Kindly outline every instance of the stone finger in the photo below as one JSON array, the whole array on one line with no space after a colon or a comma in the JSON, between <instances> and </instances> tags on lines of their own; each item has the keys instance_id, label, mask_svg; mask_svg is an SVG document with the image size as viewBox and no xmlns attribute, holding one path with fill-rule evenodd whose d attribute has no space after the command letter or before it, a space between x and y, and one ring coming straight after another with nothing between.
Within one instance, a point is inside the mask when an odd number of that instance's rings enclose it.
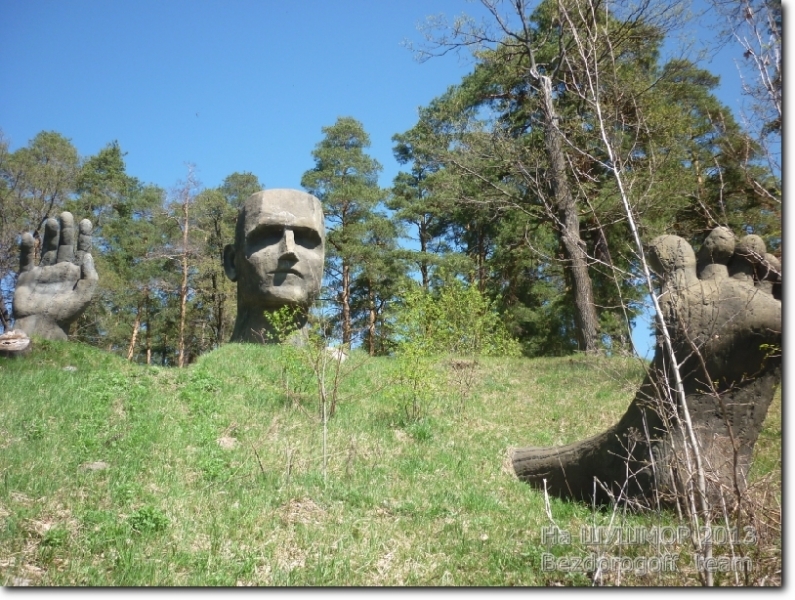
<instances>
[{"instance_id":1,"label":"stone finger","mask_svg":"<svg viewBox=\"0 0 795 600\"><path fill-rule=\"evenodd\" d=\"M98 279L98 274L95 268L92 255L89 253L85 253L82 260L80 278L75 287L75 290L81 304L87 304L92 298Z\"/></svg>"},{"instance_id":2,"label":"stone finger","mask_svg":"<svg viewBox=\"0 0 795 600\"><path fill-rule=\"evenodd\" d=\"M59 243L59 233L60 229L58 221L53 218L48 218L45 223L45 227L44 238L42 246L42 253L41 266L48 266L55 264L56 260Z\"/></svg>"},{"instance_id":3,"label":"stone finger","mask_svg":"<svg viewBox=\"0 0 795 600\"><path fill-rule=\"evenodd\" d=\"M95 281L98 280L98 275L94 265L93 258L90 253L86 253L84 256L81 267L81 280L91 280Z\"/></svg>"},{"instance_id":4,"label":"stone finger","mask_svg":"<svg viewBox=\"0 0 795 600\"><path fill-rule=\"evenodd\" d=\"M60 216L60 223L61 227L60 236L60 241L57 254L57 262L72 262L74 258L74 245L75 237L74 218L72 214L68 212L63 212Z\"/></svg>"},{"instance_id":5,"label":"stone finger","mask_svg":"<svg viewBox=\"0 0 795 600\"><path fill-rule=\"evenodd\" d=\"M80 252L91 252L93 240L92 239L92 222L88 219L83 219L79 224L79 233L77 250Z\"/></svg>"},{"instance_id":6,"label":"stone finger","mask_svg":"<svg viewBox=\"0 0 795 600\"><path fill-rule=\"evenodd\" d=\"M26 232L22 236L20 247L20 274L31 270L34 268L35 252L35 241L33 237L30 233Z\"/></svg>"},{"instance_id":7,"label":"stone finger","mask_svg":"<svg viewBox=\"0 0 795 600\"><path fill-rule=\"evenodd\" d=\"M744 237L737 243L734 254L728 266L729 275L734 278L742 281L753 282L759 280L759 275L756 268L763 263L766 252L766 247L763 240L759 235L751 234Z\"/></svg>"},{"instance_id":8,"label":"stone finger","mask_svg":"<svg viewBox=\"0 0 795 600\"><path fill-rule=\"evenodd\" d=\"M760 289L770 294L777 299L781 300L781 264L778 258L767 252L764 257L764 262L760 265L759 272L760 277L759 286Z\"/></svg>"},{"instance_id":9,"label":"stone finger","mask_svg":"<svg viewBox=\"0 0 795 600\"><path fill-rule=\"evenodd\" d=\"M764 259L766 253L766 246L764 241L759 235L751 234L742 238L735 249L735 255L740 255L745 257L754 264L760 264Z\"/></svg>"},{"instance_id":10,"label":"stone finger","mask_svg":"<svg viewBox=\"0 0 795 600\"><path fill-rule=\"evenodd\" d=\"M762 266L764 266L763 279L770 281L781 281L781 263L777 257L767 252L764 256L764 262Z\"/></svg>"},{"instance_id":11,"label":"stone finger","mask_svg":"<svg viewBox=\"0 0 795 600\"><path fill-rule=\"evenodd\" d=\"M736 240L732 231L724 227L716 227L707 237L702 245L697 257L699 278L704 279L719 279L728 277L728 264L735 252Z\"/></svg>"},{"instance_id":12,"label":"stone finger","mask_svg":"<svg viewBox=\"0 0 795 600\"><path fill-rule=\"evenodd\" d=\"M679 236L671 235L663 235L654 239L649 245L649 263L652 269L666 281L680 285L686 285L696 278L696 259L694 251L688 242Z\"/></svg>"}]
</instances>

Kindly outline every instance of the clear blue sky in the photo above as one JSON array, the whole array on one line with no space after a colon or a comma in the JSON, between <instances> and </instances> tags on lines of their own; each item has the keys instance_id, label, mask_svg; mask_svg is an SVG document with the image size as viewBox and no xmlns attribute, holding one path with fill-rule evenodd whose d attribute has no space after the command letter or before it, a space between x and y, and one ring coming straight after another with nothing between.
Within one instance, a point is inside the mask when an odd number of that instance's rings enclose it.
<instances>
[{"instance_id":1,"label":"clear blue sky","mask_svg":"<svg viewBox=\"0 0 795 600\"><path fill-rule=\"evenodd\" d=\"M43 130L55 130L71 140L83 157L93 154L115 139L125 153L128 174L170 190L186 173L186 162L195 164L200 182L212 188L233 172L251 171L267 188L299 187L303 172L313 167L311 152L322 136L321 127L333 124L338 116L351 116L362 122L372 141L370 152L384 167L380 185L389 186L399 167L392 155L391 137L412 127L418 110L472 69L468 57L452 54L420 64L402 44L403 40L422 41L416 26L430 15L483 14L479 4L460 0L131 0L0 0L0 126L14 151ZM736 111L741 90L734 60L741 57L738 46L729 45L706 67L722 77L721 99ZM693 38L707 43L723 23L705 21L705 26L691 31Z\"/></svg>"},{"instance_id":2,"label":"clear blue sky","mask_svg":"<svg viewBox=\"0 0 795 600\"><path fill-rule=\"evenodd\" d=\"M414 125L417 109L461 78L469 67L452 56L420 65L400 43L406 38L418 39L416 24L433 12L459 13L467 4L456 0L344 1L315 0L203 1L175 0L112 2L106 0L0 1L0 125L14 148L24 145L40 130L55 130L70 138L82 154L92 154L115 138L126 153L128 172L142 180L169 188L186 173L185 162L193 162L204 185L212 188L234 171L253 171L267 187L299 187L302 173L313 166L311 151L321 138L321 127L333 124L338 116L351 116L361 121L372 138L371 152L385 167L382 185L389 185L398 169L391 152L391 136Z\"/></svg>"}]
</instances>

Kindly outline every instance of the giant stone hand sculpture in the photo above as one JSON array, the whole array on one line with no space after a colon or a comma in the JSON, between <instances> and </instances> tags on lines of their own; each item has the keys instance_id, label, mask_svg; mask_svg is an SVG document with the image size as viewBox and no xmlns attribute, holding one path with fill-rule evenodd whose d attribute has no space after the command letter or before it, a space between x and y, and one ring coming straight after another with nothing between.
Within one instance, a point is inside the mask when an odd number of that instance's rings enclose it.
<instances>
[{"instance_id":1,"label":"giant stone hand sculpture","mask_svg":"<svg viewBox=\"0 0 795 600\"><path fill-rule=\"evenodd\" d=\"M257 192L248 198L240 210L236 226L235 243L224 247L224 266L227 277L237 283L237 316L231 341L261 343L279 339L267 315L284 307L295 308L293 327L299 330L306 325L310 306L320 293L324 263L325 234L323 213L320 201L315 197L302 191L287 189L275 189Z\"/></svg>"},{"instance_id":2,"label":"giant stone hand sculpture","mask_svg":"<svg viewBox=\"0 0 795 600\"><path fill-rule=\"evenodd\" d=\"M92 224L87 218L81 222L75 251L75 223L71 213L63 212L58 220L51 218L46 221L40 266L34 266L35 254L35 240L30 233L23 234L20 249L20 271L13 300L13 313L15 320L15 330L24 332L29 336L37 336L47 339L66 340L68 328L85 311L92 299L98 280L91 253L92 243Z\"/></svg>"},{"instance_id":3,"label":"giant stone hand sculpture","mask_svg":"<svg viewBox=\"0 0 795 600\"><path fill-rule=\"evenodd\" d=\"M687 242L676 236L657 237L650 246L650 266L664 279L660 302L680 367L682 386L707 482L707 496L713 501L726 500L728 506L736 491L744 488L752 452L780 378L781 323L780 265L775 257L766 253L763 240L752 234L737 242L730 230L718 227L710 233L697 256ZM513 452L513 469L519 478L560 497L587 500L608 501L611 492L616 498L623 485L628 497L672 503L693 475L694 456L691 450L689 460L683 444L684 414L676 392L676 383L665 348L658 345L651 369L623 418L611 429L590 439L562 447L521 449Z\"/></svg>"}]
</instances>

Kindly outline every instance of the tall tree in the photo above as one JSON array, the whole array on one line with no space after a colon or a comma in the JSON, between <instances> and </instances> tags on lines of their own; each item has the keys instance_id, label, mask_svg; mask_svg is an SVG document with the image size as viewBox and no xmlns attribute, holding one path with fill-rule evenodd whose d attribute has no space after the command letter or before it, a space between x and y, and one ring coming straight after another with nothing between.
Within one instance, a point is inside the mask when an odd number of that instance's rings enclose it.
<instances>
[{"instance_id":1,"label":"tall tree","mask_svg":"<svg viewBox=\"0 0 795 600\"><path fill-rule=\"evenodd\" d=\"M459 236L474 250L480 279L484 255L493 299L507 293L543 304L546 311L557 304L546 295L527 294L530 289L504 279L508 272L567 296L570 304L558 304L560 311L572 307L579 349L592 350L595 331L597 343L627 343L627 331L642 295L635 285L639 275L620 185L613 175L616 160L627 175L633 211L639 216L643 235L652 236L677 225L687 237L699 241L719 220L719 205L732 193L735 219L748 219L752 199L732 171L726 156L733 151L735 164L740 162L740 148L750 148L728 112L710 93L717 79L681 59L660 65L660 47L675 15L675 3L644 4L634 12L617 3L577 0L544 1L534 8L522 1L480 0L493 17L494 31L464 19L453 25L452 37L437 39L437 49L444 51L455 46L475 46L475 70L429 106L448 127L438 161L458 176L446 178L457 190ZM521 238L537 260L500 250ZM532 314L517 304L504 303L533 330ZM562 288L554 281L561 269L549 269L550 261L559 261L565 280ZM597 28L606 33L588 41L586 51L582 41ZM768 227L760 211L754 227ZM556 236L558 247L549 244L549 231ZM601 135L602 124L609 133L608 145ZM598 107L591 99L590 89L596 89Z\"/></svg>"},{"instance_id":2,"label":"tall tree","mask_svg":"<svg viewBox=\"0 0 795 600\"><path fill-rule=\"evenodd\" d=\"M68 139L53 131L43 131L36 135L27 145L13 152L9 152L8 143L0 134L0 296L0 310L9 303L13 293L18 265L18 235L24 231L31 231L38 235L45 220L58 214L75 192L76 180L80 167L80 160L77 150Z\"/></svg>"},{"instance_id":3,"label":"tall tree","mask_svg":"<svg viewBox=\"0 0 795 600\"><path fill-rule=\"evenodd\" d=\"M127 173L123 153L118 143L113 142L85 161L77 178L77 195L67 206L74 214L90 214L95 223L94 256L100 276L95 301L77 323L75 334L78 339L119 352L132 361L142 332L146 356L151 360L151 346L154 306L158 301L162 265L150 255L163 243L162 232L157 219L163 205L164 194L158 187L143 184Z\"/></svg>"},{"instance_id":4,"label":"tall tree","mask_svg":"<svg viewBox=\"0 0 795 600\"><path fill-rule=\"evenodd\" d=\"M451 38L444 38L437 43L443 48L476 45L481 48L479 68L460 89L465 94L454 101L470 105L474 103L484 105L495 100L512 103L515 111L523 112L526 121L520 129L539 129L544 155L544 186L549 189L545 194L550 218L555 223L567 267L566 272L570 282L580 348L587 352L595 352L600 348L599 324L585 243L581 234L580 211L570 174L571 152L567 145L561 121L561 95L565 87L565 55L560 51L567 43L563 30L550 21L551 3L544 3L533 13L525 0L512 2L512 14L501 14L499 0L481 0L483 4L492 15L497 26L496 36L484 28L473 24L454 27ZM521 88L522 98L508 98L502 93L465 97L473 87L483 84L483 76L496 69L504 72L503 63L510 66L514 89ZM522 100L531 96L534 100L533 109L529 111ZM496 51L482 50L496 45Z\"/></svg>"},{"instance_id":5,"label":"tall tree","mask_svg":"<svg viewBox=\"0 0 795 600\"><path fill-rule=\"evenodd\" d=\"M445 177L444 166L439 158L447 143L444 135L436 128L431 111L422 109L419 122L407 132L393 136L395 158L400 164L409 166L410 170L401 172L395 177L391 193L386 203L387 207L393 211L393 218L401 223L411 227L416 231L416 240L419 244L419 250L409 253L410 260L418 267L423 288L426 292L430 290L431 268L439 262L449 249L443 238L451 223L449 216L454 205L451 198L444 195L444 187L436 181Z\"/></svg>"},{"instance_id":6,"label":"tall tree","mask_svg":"<svg viewBox=\"0 0 795 600\"><path fill-rule=\"evenodd\" d=\"M225 178L219 189L228 205L235 209L239 209L245 200L251 195L265 188L254 173L247 172L235 172Z\"/></svg>"},{"instance_id":7,"label":"tall tree","mask_svg":"<svg viewBox=\"0 0 795 600\"><path fill-rule=\"evenodd\" d=\"M396 246L400 227L396 221L378 213L374 213L366 220L366 231L352 287L352 313L354 321L364 333L364 345L371 356L386 354L392 348L391 331L391 324L386 316L390 305L397 297L406 278L405 252L400 251Z\"/></svg>"},{"instance_id":8,"label":"tall tree","mask_svg":"<svg viewBox=\"0 0 795 600\"><path fill-rule=\"evenodd\" d=\"M743 59L737 62L742 80L743 93L747 101L743 111L744 125L761 147L770 168L775 174L781 174L781 139L783 116L783 84L782 68L783 46L783 13L781 0L710 0L710 6L725 18L727 26L724 32L726 38L739 45ZM780 183L778 189L765 191L772 194L774 199L781 203ZM710 20L714 20L714 15L709 13Z\"/></svg>"},{"instance_id":9,"label":"tall tree","mask_svg":"<svg viewBox=\"0 0 795 600\"><path fill-rule=\"evenodd\" d=\"M187 319L187 306L189 290L189 277L191 265L191 258L196 255L195 247L191 243L191 229L196 220L193 210L199 185L195 177L195 170L193 165L189 165L186 180L175 190L172 202L169 206L170 217L178 226L181 238L177 241L178 257L181 275L179 289L179 319L178 348L178 367L185 367L188 362L185 343Z\"/></svg>"},{"instance_id":10,"label":"tall tree","mask_svg":"<svg viewBox=\"0 0 795 600\"><path fill-rule=\"evenodd\" d=\"M300 184L322 202L326 220L331 226L327 234L327 275L331 275L332 285L336 289L340 307L339 316L343 344L351 344L353 334L351 304L355 272L360 266L363 255L367 224L376 206L385 196L378 184L378 175L382 168L376 160L366 154L365 149L369 147L370 140L361 123L350 117L340 117L334 125L322 128L324 137L312 153L316 167L305 172Z\"/></svg>"},{"instance_id":11,"label":"tall tree","mask_svg":"<svg viewBox=\"0 0 795 600\"><path fill-rule=\"evenodd\" d=\"M235 290L234 284L223 274L223 246L235 237L234 230L237 217L237 210L248 196L264 188L254 174L236 172L226 177L219 188L203 190L197 197L195 209L198 229L201 233L200 253L195 281L196 288L196 308L201 311L202 328L209 326L209 336L200 336L201 346L200 351L216 348L228 340L236 317Z\"/></svg>"}]
</instances>

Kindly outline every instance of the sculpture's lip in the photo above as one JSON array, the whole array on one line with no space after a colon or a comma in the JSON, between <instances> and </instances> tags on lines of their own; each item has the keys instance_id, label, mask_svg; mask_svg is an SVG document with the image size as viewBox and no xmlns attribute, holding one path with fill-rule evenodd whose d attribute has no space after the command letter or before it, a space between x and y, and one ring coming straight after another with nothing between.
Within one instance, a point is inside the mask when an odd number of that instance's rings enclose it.
<instances>
[{"instance_id":1,"label":"sculpture's lip","mask_svg":"<svg viewBox=\"0 0 795 600\"><path fill-rule=\"evenodd\" d=\"M274 270L274 275L281 274L292 274L301 277L303 277L302 273L294 269L280 269L275 271Z\"/></svg>"}]
</instances>

